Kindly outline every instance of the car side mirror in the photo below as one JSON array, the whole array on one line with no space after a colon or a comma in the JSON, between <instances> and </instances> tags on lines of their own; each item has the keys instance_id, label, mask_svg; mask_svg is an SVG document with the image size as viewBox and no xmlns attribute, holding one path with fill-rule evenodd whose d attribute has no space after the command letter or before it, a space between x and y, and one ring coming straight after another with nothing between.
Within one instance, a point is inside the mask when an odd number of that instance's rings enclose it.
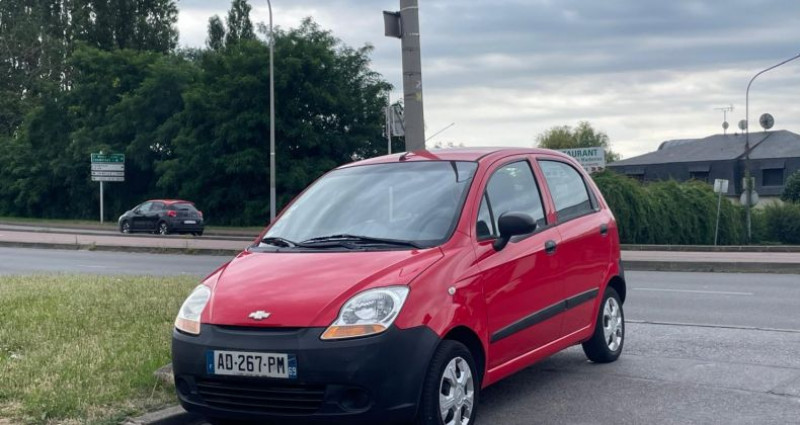
<instances>
[{"instance_id":1,"label":"car side mirror","mask_svg":"<svg viewBox=\"0 0 800 425\"><path fill-rule=\"evenodd\" d=\"M500 237L494 241L493 247L497 251L504 249L513 236L522 235L532 233L537 229L537 222L529 215L524 213L508 212L500 216L498 222Z\"/></svg>"}]
</instances>

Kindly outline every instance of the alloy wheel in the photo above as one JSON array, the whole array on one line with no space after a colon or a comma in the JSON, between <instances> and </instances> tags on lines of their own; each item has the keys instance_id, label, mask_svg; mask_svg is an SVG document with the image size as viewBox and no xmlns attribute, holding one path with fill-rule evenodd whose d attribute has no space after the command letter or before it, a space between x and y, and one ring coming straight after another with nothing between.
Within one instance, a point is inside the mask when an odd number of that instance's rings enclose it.
<instances>
[{"instance_id":1,"label":"alloy wheel","mask_svg":"<svg viewBox=\"0 0 800 425\"><path fill-rule=\"evenodd\" d=\"M475 394L474 381L469 364L462 357L454 357L445 368L441 378L439 396L439 404L442 421L444 425L468 425L471 420L472 413L474 409Z\"/></svg>"},{"instance_id":2,"label":"alloy wheel","mask_svg":"<svg viewBox=\"0 0 800 425\"><path fill-rule=\"evenodd\" d=\"M617 301L613 297L609 297L606 302L603 311L603 329L606 343L610 351L615 351L620 348L623 336L623 321L620 307Z\"/></svg>"}]
</instances>

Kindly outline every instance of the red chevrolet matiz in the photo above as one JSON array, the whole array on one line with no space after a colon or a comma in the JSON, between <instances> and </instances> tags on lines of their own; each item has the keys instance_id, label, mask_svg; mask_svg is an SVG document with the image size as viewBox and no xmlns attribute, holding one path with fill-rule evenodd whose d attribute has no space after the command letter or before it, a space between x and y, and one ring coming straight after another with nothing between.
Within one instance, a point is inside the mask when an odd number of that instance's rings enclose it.
<instances>
[{"instance_id":1,"label":"red chevrolet matiz","mask_svg":"<svg viewBox=\"0 0 800 425\"><path fill-rule=\"evenodd\" d=\"M595 362L613 362L623 350L625 284L615 220L596 186L575 160L557 152L533 149L469 149L413 152L351 163L329 172L300 194L247 250L206 278L185 301L175 322L172 353L177 394L184 408L205 415L213 424L250 423L339 423L453 425L474 425L480 390L567 347L581 343L588 358Z\"/></svg>"}]
</instances>

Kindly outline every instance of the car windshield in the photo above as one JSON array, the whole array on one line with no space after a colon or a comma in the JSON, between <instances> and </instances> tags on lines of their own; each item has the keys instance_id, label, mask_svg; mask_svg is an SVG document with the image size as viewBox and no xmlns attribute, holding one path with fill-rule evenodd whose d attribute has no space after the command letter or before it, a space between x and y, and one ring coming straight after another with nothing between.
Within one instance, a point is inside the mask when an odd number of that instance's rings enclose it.
<instances>
[{"instance_id":1,"label":"car windshield","mask_svg":"<svg viewBox=\"0 0 800 425\"><path fill-rule=\"evenodd\" d=\"M380 244L382 239L397 246L403 246L404 241L420 247L436 246L450 238L457 221L478 163L459 161L427 161L357 166L332 171L316 182L282 215L265 236L265 241L278 240L299 243L312 243L335 239L358 239L369 244Z\"/></svg>"}]
</instances>

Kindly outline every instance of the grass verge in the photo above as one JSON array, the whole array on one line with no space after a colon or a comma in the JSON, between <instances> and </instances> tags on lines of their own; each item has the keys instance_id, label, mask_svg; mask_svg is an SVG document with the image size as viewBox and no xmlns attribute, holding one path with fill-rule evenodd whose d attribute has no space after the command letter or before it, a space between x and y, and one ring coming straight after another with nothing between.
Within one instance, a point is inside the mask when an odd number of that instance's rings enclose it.
<instances>
[{"instance_id":1,"label":"grass verge","mask_svg":"<svg viewBox=\"0 0 800 425\"><path fill-rule=\"evenodd\" d=\"M135 415L173 403L175 399L171 388L164 388L153 376L153 372L170 361L170 336L174 316L183 300L199 280L192 277L126 277L79 275L38 275L34 276L0 276L0 420L16 424L112 424L129 415Z\"/></svg>"}]
</instances>

